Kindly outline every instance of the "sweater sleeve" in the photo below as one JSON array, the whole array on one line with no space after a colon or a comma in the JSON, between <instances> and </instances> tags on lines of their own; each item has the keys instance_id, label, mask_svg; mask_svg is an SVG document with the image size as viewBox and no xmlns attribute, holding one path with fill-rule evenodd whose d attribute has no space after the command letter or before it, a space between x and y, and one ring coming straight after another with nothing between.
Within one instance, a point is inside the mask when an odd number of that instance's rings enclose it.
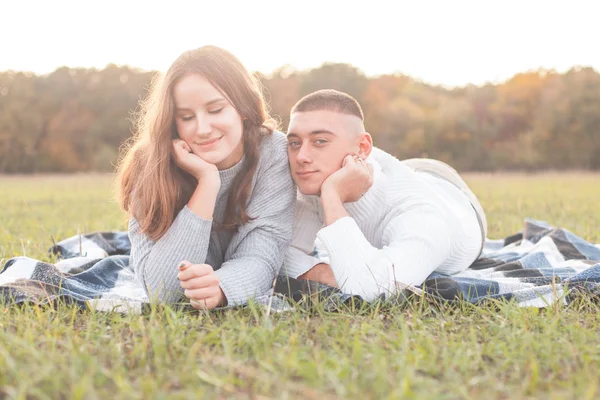
<instances>
[{"instance_id":1,"label":"sweater sleeve","mask_svg":"<svg viewBox=\"0 0 600 400\"><path fill-rule=\"evenodd\" d=\"M322 262L315 254L315 241L317 237L317 233L323 226L318 214L315 206L306 199L300 197L297 202L291 245L286 253L283 269L283 273L289 277L296 278L310 270L314 266Z\"/></svg>"},{"instance_id":2,"label":"sweater sleeve","mask_svg":"<svg viewBox=\"0 0 600 400\"><path fill-rule=\"evenodd\" d=\"M245 304L250 298L268 293L282 265L285 253L291 240L293 220L296 200L296 187L291 177L287 155L287 141L283 135L274 132L274 136L261 153L261 162L255 176L255 182L247 208L248 215L255 218L239 228L232 239L225 255L225 261L216 272L229 306Z\"/></svg>"},{"instance_id":3,"label":"sweater sleeve","mask_svg":"<svg viewBox=\"0 0 600 400\"><path fill-rule=\"evenodd\" d=\"M401 214L391 220L384 230L384 245L380 248L373 247L363 234L353 218L345 217L319 231L318 235L329 254L331 267L339 287L346 293L360 296L367 301L372 301L380 295L392 294L406 285L419 285L439 266L446 260L451 250L450 230L447 222L440 211L427 207L416 207Z\"/></svg>"},{"instance_id":4,"label":"sweater sleeve","mask_svg":"<svg viewBox=\"0 0 600 400\"><path fill-rule=\"evenodd\" d=\"M166 233L158 241L153 241L145 234L139 232L139 225L135 218L131 218L129 224L129 235L131 243L131 250L130 263L136 275L143 285L150 299L168 303L176 302L183 295L183 291L177 278L178 266L181 261L186 260L192 263L204 263L206 258L212 225L212 221L203 219L185 206L179 213Z\"/></svg>"}]
</instances>

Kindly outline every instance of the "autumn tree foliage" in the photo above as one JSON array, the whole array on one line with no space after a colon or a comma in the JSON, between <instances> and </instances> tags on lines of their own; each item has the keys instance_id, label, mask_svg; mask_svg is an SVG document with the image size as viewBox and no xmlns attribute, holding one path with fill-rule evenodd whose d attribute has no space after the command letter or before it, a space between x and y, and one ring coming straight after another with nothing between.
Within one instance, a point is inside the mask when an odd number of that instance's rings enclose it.
<instances>
[{"instance_id":1,"label":"autumn tree foliage","mask_svg":"<svg viewBox=\"0 0 600 400\"><path fill-rule=\"evenodd\" d=\"M542 70L522 73L503 83L449 89L424 83L403 75L387 75L368 77L352 65L327 63L318 68L300 72L286 65L268 75L257 74L262 83L268 103L284 131L289 123L289 110L300 97L317 89L330 88L345 91L358 99L364 108L367 129L373 136L376 145L400 158L429 157L449 162L461 171L568 169L600 169L600 74L591 68L574 68L563 74ZM104 70L61 67L49 75L40 76L18 72L0 72L0 173L24 173L113 170L121 144L131 136L131 120L155 73L109 64Z\"/></svg>"}]
</instances>

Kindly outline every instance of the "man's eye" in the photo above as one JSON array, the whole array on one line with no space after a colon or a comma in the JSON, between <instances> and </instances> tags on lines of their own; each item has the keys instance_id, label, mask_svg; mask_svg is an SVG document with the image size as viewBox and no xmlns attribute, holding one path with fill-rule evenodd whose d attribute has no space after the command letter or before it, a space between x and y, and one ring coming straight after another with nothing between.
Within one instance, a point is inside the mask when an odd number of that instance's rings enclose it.
<instances>
[{"instance_id":1,"label":"man's eye","mask_svg":"<svg viewBox=\"0 0 600 400\"><path fill-rule=\"evenodd\" d=\"M216 114L220 113L223 109L225 107L221 107L221 108L213 110L208 111L209 114Z\"/></svg>"},{"instance_id":2,"label":"man's eye","mask_svg":"<svg viewBox=\"0 0 600 400\"><path fill-rule=\"evenodd\" d=\"M296 148L300 146L300 143L295 141L290 141L292 142L288 142L288 146L292 148Z\"/></svg>"},{"instance_id":3,"label":"man's eye","mask_svg":"<svg viewBox=\"0 0 600 400\"><path fill-rule=\"evenodd\" d=\"M326 144L327 142L327 140L323 139L317 139L316 141L315 139L315 144L319 145Z\"/></svg>"}]
</instances>

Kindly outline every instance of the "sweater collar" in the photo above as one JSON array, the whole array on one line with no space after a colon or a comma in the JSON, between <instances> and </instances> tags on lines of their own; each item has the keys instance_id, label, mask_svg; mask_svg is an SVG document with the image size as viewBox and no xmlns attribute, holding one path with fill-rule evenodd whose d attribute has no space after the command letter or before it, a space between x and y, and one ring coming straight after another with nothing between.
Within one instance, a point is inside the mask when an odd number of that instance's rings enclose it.
<instances>
[{"instance_id":1,"label":"sweater collar","mask_svg":"<svg viewBox=\"0 0 600 400\"><path fill-rule=\"evenodd\" d=\"M244 168L246 159L245 154L240 161L231 167L223 170L219 170L219 172L221 183L221 188L226 189L230 186L233 180L242 169Z\"/></svg>"}]
</instances>

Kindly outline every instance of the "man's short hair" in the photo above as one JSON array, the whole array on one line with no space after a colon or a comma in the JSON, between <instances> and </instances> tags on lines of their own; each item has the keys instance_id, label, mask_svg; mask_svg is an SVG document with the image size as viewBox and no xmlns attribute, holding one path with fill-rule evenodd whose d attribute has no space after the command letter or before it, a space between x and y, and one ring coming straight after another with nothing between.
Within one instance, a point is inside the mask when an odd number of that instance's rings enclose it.
<instances>
[{"instance_id":1,"label":"man's short hair","mask_svg":"<svg viewBox=\"0 0 600 400\"><path fill-rule=\"evenodd\" d=\"M359 118L364 122L364 115L361 107L357 100L348 94L338 91L330 89L325 89L314 92L305 96L296 103L293 107L290 114L297 112L322 111L320 110L330 111L357 116Z\"/></svg>"}]
</instances>

